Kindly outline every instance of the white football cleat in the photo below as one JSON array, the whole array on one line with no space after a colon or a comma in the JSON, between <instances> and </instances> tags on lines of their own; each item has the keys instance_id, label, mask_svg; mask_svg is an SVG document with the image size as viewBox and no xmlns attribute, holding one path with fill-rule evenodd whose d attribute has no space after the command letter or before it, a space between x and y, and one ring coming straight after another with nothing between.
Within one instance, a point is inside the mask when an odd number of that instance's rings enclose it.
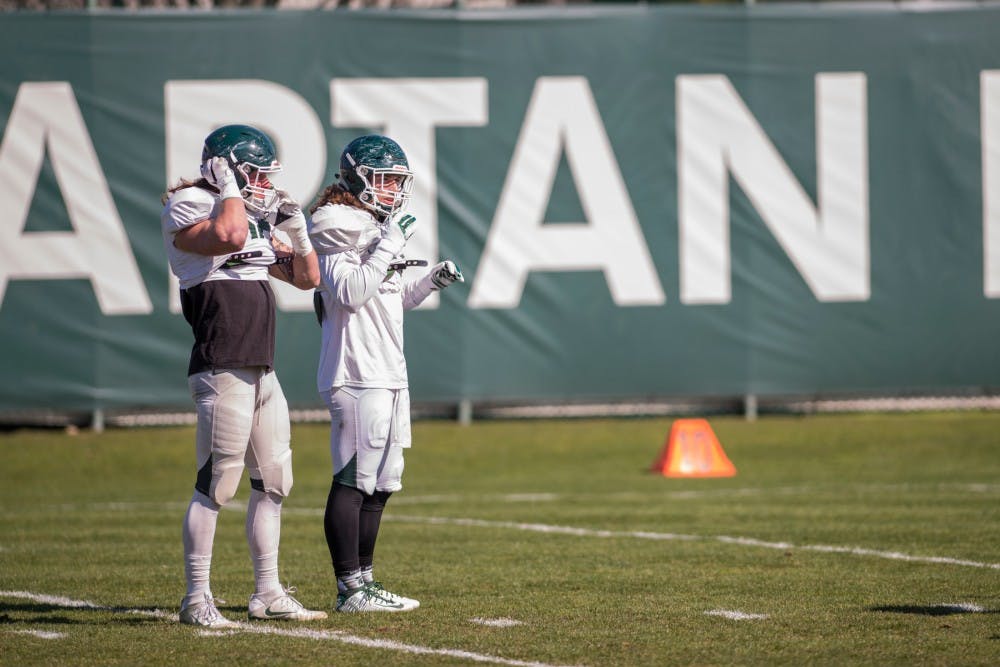
<instances>
[{"instance_id":1,"label":"white football cleat","mask_svg":"<svg viewBox=\"0 0 1000 667\"><path fill-rule=\"evenodd\" d=\"M268 605L256 595L251 596L248 609L248 618L252 620L281 620L308 621L325 619L329 616L323 611L306 609L300 602L291 595L297 589L293 587L284 590L282 594Z\"/></svg>"},{"instance_id":2,"label":"white football cleat","mask_svg":"<svg viewBox=\"0 0 1000 667\"><path fill-rule=\"evenodd\" d=\"M385 589L379 581L372 581L367 585L371 588L378 591L382 596L386 597L395 602L403 604L405 608L404 611L411 610L419 608L420 604L418 600L402 596L391 592Z\"/></svg>"},{"instance_id":3,"label":"white football cleat","mask_svg":"<svg viewBox=\"0 0 1000 667\"><path fill-rule=\"evenodd\" d=\"M239 624L222 616L215 605L216 601L224 604L224 600L216 600L206 592L202 600L189 600L186 596L182 601L179 616L180 623L213 629L236 628Z\"/></svg>"},{"instance_id":4,"label":"white football cleat","mask_svg":"<svg viewBox=\"0 0 1000 667\"><path fill-rule=\"evenodd\" d=\"M338 595L337 611L349 613L356 612L394 612L409 611L410 609L401 602L390 597L382 590L368 584L361 588Z\"/></svg>"}]
</instances>

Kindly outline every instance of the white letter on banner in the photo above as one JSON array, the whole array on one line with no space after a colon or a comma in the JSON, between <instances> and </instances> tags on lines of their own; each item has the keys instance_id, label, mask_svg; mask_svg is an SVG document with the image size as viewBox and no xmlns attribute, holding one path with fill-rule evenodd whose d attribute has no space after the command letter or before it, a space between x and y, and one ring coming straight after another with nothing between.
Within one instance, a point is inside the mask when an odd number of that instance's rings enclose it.
<instances>
[{"instance_id":1,"label":"white letter on banner","mask_svg":"<svg viewBox=\"0 0 1000 667\"><path fill-rule=\"evenodd\" d=\"M18 89L0 148L0 209L10 222L0 225L0 303L10 278L39 279L89 278L102 313L110 315L145 314L152 311L152 305L145 288L126 234L71 87L67 82L23 82ZM23 232L45 155L46 147L74 232Z\"/></svg>"},{"instance_id":2,"label":"white letter on banner","mask_svg":"<svg viewBox=\"0 0 1000 667\"><path fill-rule=\"evenodd\" d=\"M418 220L415 232L407 247L408 255L436 263L439 256L438 243L436 157L434 127L439 126L482 126L488 123L487 84L485 78L414 78L386 79L333 79L330 84L332 125L340 127L357 126L381 127L385 133L400 144L407 156L410 168L415 174L413 200L409 209ZM431 309L439 306L439 295L435 292L424 301L420 308Z\"/></svg>"},{"instance_id":3,"label":"white letter on banner","mask_svg":"<svg viewBox=\"0 0 1000 667\"><path fill-rule=\"evenodd\" d=\"M581 77L543 77L537 80L475 279L471 283L469 305L474 308L517 308L530 271L572 271L603 270L613 301L620 306L661 305L666 299L587 80ZM544 224L544 218L563 149L588 222L568 224Z\"/></svg>"},{"instance_id":4,"label":"white letter on banner","mask_svg":"<svg viewBox=\"0 0 1000 667\"><path fill-rule=\"evenodd\" d=\"M215 129L226 124L249 124L267 133L275 145L283 170L275 179L276 184L287 191L305 207L322 186L326 165L326 142L323 125L308 102L294 91L273 82L262 80L195 80L191 81L167 81L164 87L167 173L168 187L182 178L192 179L198 177L201 153L205 137ZM286 311L312 311L312 292L300 290L284 282L271 279L278 307ZM178 284L175 276L170 273L170 312L180 312Z\"/></svg>"},{"instance_id":5,"label":"white letter on banner","mask_svg":"<svg viewBox=\"0 0 1000 667\"><path fill-rule=\"evenodd\" d=\"M870 297L870 269L869 264L866 76L861 73L823 73L816 76L818 211L727 78L720 75L679 76L677 80L678 154L681 302L686 303L728 303L731 298L728 173L734 177L819 301L864 301Z\"/></svg>"},{"instance_id":6,"label":"white letter on banner","mask_svg":"<svg viewBox=\"0 0 1000 667\"><path fill-rule=\"evenodd\" d=\"M1000 298L1000 70L988 70L980 72L982 177L984 268L984 295L988 298Z\"/></svg>"}]
</instances>

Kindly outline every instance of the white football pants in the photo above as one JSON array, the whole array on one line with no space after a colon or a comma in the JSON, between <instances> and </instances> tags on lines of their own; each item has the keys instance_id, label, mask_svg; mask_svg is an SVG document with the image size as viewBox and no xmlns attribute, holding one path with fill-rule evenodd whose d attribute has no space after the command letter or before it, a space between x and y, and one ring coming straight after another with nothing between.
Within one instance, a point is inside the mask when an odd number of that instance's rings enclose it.
<instances>
[{"instance_id":1,"label":"white football pants","mask_svg":"<svg viewBox=\"0 0 1000 667\"><path fill-rule=\"evenodd\" d=\"M263 368L244 368L221 371L207 371L189 376L189 386L196 405L198 417L196 443L198 470L202 470L211 457L211 481L206 494L217 504L224 505L235 496L245 465L257 490L285 497L293 486L290 441L290 422L287 403L274 371L265 372Z\"/></svg>"},{"instance_id":2,"label":"white football pants","mask_svg":"<svg viewBox=\"0 0 1000 667\"><path fill-rule=\"evenodd\" d=\"M331 455L334 475L338 483L354 487L369 495L376 491L396 492L402 488L401 480L404 467L403 449L411 447L410 409L408 389L340 387L320 393L331 414Z\"/></svg>"}]
</instances>

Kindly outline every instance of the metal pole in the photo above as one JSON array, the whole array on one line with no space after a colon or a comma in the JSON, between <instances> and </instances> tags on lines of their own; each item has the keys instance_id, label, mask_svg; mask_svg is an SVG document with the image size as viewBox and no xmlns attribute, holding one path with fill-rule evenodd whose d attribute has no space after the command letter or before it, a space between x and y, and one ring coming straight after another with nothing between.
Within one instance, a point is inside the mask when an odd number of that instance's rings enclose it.
<instances>
[{"instance_id":1,"label":"metal pole","mask_svg":"<svg viewBox=\"0 0 1000 667\"><path fill-rule=\"evenodd\" d=\"M473 412L472 407L472 403L470 399L461 399L458 404L457 415L457 419L460 424L464 426L470 425L472 421L472 416Z\"/></svg>"}]
</instances>

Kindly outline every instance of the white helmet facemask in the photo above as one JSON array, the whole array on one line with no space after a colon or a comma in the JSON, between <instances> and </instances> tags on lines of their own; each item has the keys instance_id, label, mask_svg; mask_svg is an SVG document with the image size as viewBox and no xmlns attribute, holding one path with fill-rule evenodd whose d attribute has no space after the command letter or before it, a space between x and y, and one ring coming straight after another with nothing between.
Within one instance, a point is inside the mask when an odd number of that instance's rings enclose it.
<instances>
[{"instance_id":1,"label":"white helmet facemask","mask_svg":"<svg viewBox=\"0 0 1000 667\"><path fill-rule=\"evenodd\" d=\"M362 204L375 212L381 217L386 217L407 206L411 197L413 184L413 172L401 165L395 165L390 168L374 168L363 165L355 165L355 172L363 180L365 187L358 197Z\"/></svg>"},{"instance_id":2,"label":"white helmet facemask","mask_svg":"<svg viewBox=\"0 0 1000 667\"><path fill-rule=\"evenodd\" d=\"M260 166L245 162L237 164L234 170L237 174L238 181L243 182L240 192L247 206L255 211L263 213L270 213L276 208L278 201L278 192L270 180L269 175L282 171L282 165L275 160L270 165Z\"/></svg>"}]
</instances>

